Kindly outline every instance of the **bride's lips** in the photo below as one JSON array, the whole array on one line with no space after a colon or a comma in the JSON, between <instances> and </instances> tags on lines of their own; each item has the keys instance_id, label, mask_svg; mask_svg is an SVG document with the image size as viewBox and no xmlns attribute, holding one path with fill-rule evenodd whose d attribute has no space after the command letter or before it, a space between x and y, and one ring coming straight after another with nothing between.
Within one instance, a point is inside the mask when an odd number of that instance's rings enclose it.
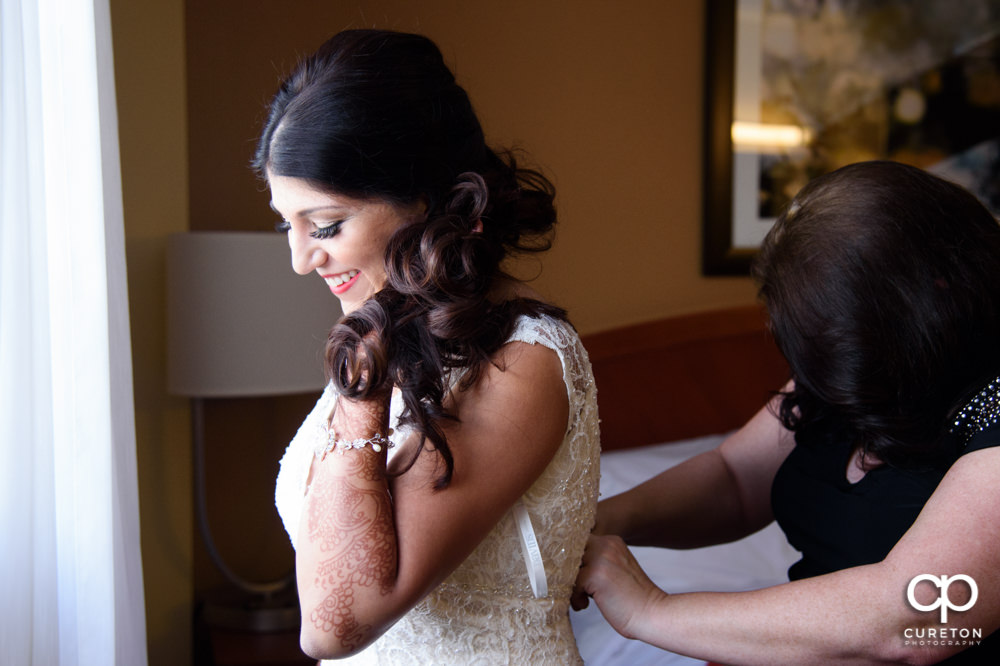
<instances>
[{"instance_id":1,"label":"bride's lips","mask_svg":"<svg viewBox=\"0 0 1000 666\"><path fill-rule=\"evenodd\" d=\"M352 269L352 270L336 274L326 274L321 276L327 283L332 293L336 295L340 295L344 293L348 290L357 282L361 275L359 271Z\"/></svg>"}]
</instances>

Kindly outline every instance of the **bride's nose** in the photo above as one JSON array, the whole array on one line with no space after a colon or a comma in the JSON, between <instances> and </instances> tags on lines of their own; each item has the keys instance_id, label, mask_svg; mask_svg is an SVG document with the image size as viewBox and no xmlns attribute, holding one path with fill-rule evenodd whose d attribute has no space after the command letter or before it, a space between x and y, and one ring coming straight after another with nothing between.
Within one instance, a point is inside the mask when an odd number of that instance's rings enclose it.
<instances>
[{"instance_id":1,"label":"bride's nose","mask_svg":"<svg viewBox=\"0 0 1000 666\"><path fill-rule=\"evenodd\" d=\"M327 263L329 257L318 241L309 234L297 230L293 227L288 233L288 240L290 249L293 270L300 275L307 275Z\"/></svg>"}]
</instances>

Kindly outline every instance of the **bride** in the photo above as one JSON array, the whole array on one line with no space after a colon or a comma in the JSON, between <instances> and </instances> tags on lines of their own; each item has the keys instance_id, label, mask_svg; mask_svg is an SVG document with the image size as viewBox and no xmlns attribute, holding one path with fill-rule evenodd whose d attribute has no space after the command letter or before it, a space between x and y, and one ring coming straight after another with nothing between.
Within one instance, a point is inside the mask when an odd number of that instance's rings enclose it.
<instances>
[{"instance_id":1,"label":"bride","mask_svg":"<svg viewBox=\"0 0 1000 666\"><path fill-rule=\"evenodd\" d=\"M303 651L317 658L381 664L581 664L568 619L569 597L596 509L599 444L596 393L587 356L563 310L549 304L502 269L510 254L546 250L555 220L552 185L543 177L490 150L468 99L431 41L418 35L364 30L340 32L298 66L274 96L253 164L269 186L280 229L288 235L294 271L323 278L346 314L330 333L324 362L331 381L285 452L276 484L276 505L295 548Z\"/></svg>"}]
</instances>

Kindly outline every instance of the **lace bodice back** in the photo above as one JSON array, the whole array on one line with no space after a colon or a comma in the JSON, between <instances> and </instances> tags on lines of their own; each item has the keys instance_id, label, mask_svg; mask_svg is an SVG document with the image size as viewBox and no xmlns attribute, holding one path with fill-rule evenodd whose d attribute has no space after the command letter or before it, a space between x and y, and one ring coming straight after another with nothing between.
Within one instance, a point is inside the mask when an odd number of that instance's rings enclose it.
<instances>
[{"instance_id":1,"label":"lace bodice back","mask_svg":"<svg viewBox=\"0 0 1000 666\"><path fill-rule=\"evenodd\" d=\"M575 331L566 323L542 315L538 318L522 317L509 340L544 345L560 356L569 402L569 421L564 441L548 466L521 499L533 525L544 566L548 594L540 599L533 596L514 513L510 510L460 566L446 580L362 654L335 663L358 664L570 664L581 663L568 619L569 598L595 513L599 478L599 437L596 392L589 361ZM333 406L334 394L329 386L287 449L282 461L276 489L276 504L294 545L309 466L321 421ZM402 407L396 399L392 406L393 427Z\"/></svg>"}]
</instances>

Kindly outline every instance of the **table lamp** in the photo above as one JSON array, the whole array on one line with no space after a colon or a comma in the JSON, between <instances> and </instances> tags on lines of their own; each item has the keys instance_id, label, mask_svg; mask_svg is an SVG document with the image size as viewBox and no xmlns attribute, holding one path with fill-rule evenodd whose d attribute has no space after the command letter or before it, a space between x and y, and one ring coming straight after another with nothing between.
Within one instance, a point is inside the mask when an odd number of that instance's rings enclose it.
<instances>
[{"instance_id":1,"label":"table lamp","mask_svg":"<svg viewBox=\"0 0 1000 666\"><path fill-rule=\"evenodd\" d=\"M294 573L280 580L261 583L245 579L227 566L212 538L206 506L204 399L271 396L319 391L326 384L321 364L327 333L341 315L338 301L321 280L300 276L292 270L286 236L270 232L188 232L169 236L167 251L168 392L191 398L194 486L197 521L206 548L219 571L251 600L236 607L205 607L205 620L210 625L266 631L290 628L298 624L298 607L274 601L294 591Z\"/></svg>"}]
</instances>

